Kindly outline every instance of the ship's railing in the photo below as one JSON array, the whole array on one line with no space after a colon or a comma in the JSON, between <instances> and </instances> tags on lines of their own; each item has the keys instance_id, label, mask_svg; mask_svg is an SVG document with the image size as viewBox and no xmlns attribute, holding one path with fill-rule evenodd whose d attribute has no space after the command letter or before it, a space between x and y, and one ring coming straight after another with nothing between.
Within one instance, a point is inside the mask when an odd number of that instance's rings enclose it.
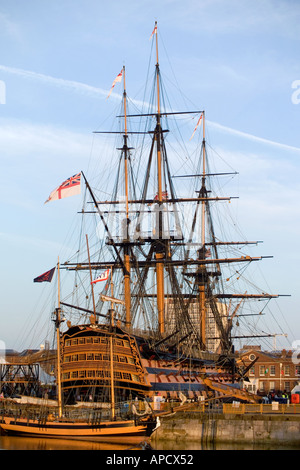
<instances>
[{"instance_id":1,"label":"ship's railing","mask_svg":"<svg viewBox=\"0 0 300 470\"><path fill-rule=\"evenodd\" d=\"M185 411L190 412L188 411L203 412L212 412L217 413L222 412L222 404L220 400L215 398L211 398L213 399L209 399L201 401L194 401L188 400L185 402L181 402L181 400L172 400L159 403L159 407L157 407L152 402L151 404L155 413L156 411L161 412Z\"/></svg>"},{"instance_id":2,"label":"ship's railing","mask_svg":"<svg viewBox=\"0 0 300 470\"><path fill-rule=\"evenodd\" d=\"M284 404L276 402L269 404L262 404L264 403L256 404L248 404L242 403L236 402L238 403L223 404L223 413L226 414L287 414L300 414L300 404Z\"/></svg>"},{"instance_id":3,"label":"ship's railing","mask_svg":"<svg viewBox=\"0 0 300 470\"><path fill-rule=\"evenodd\" d=\"M10 416L16 419L21 418L40 421L44 421L48 419L54 419L58 418L58 409L57 405L51 405L44 401L39 404L17 403L9 399L0 399L0 421L2 416ZM106 403L92 403L84 404L83 402L82 406L66 406L64 409L64 418L72 420L81 420L94 425L112 419L112 412L110 404ZM129 419L138 418L149 413L150 408L146 404L145 400L120 402L116 403L114 411L114 419L118 420L123 419Z\"/></svg>"}]
</instances>

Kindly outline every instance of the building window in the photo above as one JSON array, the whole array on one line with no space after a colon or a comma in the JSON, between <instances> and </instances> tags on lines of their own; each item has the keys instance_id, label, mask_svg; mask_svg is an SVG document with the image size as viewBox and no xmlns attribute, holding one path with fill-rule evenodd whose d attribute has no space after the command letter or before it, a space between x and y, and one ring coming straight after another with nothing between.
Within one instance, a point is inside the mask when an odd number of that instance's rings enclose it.
<instances>
[{"instance_id":1,"label":"building window","mask_svg":"<svg viewBox=\"0 0 300 470\"><path fill-rule=\"evenodd\" d=\"M284 374L285 376L289 376L290 374L290 367L289 365L285 365L284 368Z\"/></svg>"},{"instance_id":2,"label":"building window","mask_svg":"<svg viewBox=\"0 0 300 470\"><path fill-rule=\"evenodd\" d=\"M269 391L271 392L275 391L275 382L273 381L271 381L269 387Z\"/></svg>"},{"instance_id":3,"label":"building window","mask_svg":"<svg viewBox=\"0 0 300 470\"><path fill-rule=\"evenodd\" d=\"M275 376L275 365L271 365L270 368L270 374L271 376Z\"/></svg>"},{"instance_id":4,"label":"building window","mask_svg":"<svg viewBox=\"0 0 300 470\"><path fill-rule=\"evenodd\" d=\"M264 365L260 365L259 368L259 374L260 376L264 376L266 372L266 369Z\"/></svg>"},{"instance_id":5,"label":"building window","mask_svg":"<svg viewBox=\"0 0 300 470\"><path fill-rule=\"evenodd\" d=\"M290 392L291 388L290 387L290 382L284 382L284 389L286 392Z\"/></svg>"},{"instance_id":6,"label":"building window","mask_svg":"<svg viewBox=\"0 0 300 470\"><path fill-rule=\"evenodd\" d=\"M262 393L265 389L265 383L262 381L260 381L259 384L259 389Z\"/></svg>"},{"instance_id":7,"label":"building window","mask_svg":"<svg viewBox=\"0 0 300 470\"><path fill-rule=\"evenodd\" d=\"M254 376L255 376L255 367L253 367L255 366L251 367L249 371L249 375Z\"/></svg>"},{"instance_id":8,"label":"building window","mask_svg":"<svg viewBox=\"0 0 300 470\"><path fill-rule=\"evenodd\" d=\"M295 368L295 373L298 377L300 374L300 366L298 365L296 365Z\"/></svg>"}]
</instances>

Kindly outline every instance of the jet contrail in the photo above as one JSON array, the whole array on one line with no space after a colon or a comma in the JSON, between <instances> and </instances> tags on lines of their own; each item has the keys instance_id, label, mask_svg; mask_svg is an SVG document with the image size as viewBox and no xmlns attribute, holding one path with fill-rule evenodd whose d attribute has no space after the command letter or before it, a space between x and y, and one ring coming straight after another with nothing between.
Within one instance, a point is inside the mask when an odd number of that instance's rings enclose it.
<instances>
[{"instance_id":1,"label":"jet contrail","mask_svg":"<svg viewBox=\"0 0 300 470\"><path fill-rule=\"evenodd\" d=\"M208 123L213 127L222 131L242 137L246 138L246 139L255 141L274 146L279 147L283 149L289 150L296 151L300 152L300 148L281 143L267 139L256 136L245 132L234 129L228 127L215 122L209 121L205 121Z\"/></svg>"},{"instance_id":2,"label":"jet contrail","mask_svg":"<svg viewBox=\"0 0 300 470\"><path fill-rule=\"evenodd\" d=\"M108 90L103 89L91 86L81 82L52 77L52 76L22 69L10 67L4 65L0 65L0 70L9 73L27 78L35 79L43 81L52 85L69 88L77 92L103 96L107 97ZM300 152L300 148L281 143L263 138L241 131L210 121L205 121L211 126L222 131L242 137L251 140L278 147L286 150L290 150ZM133 100L137 104L141 104L134 100ZM116 97L121 95L115 94Z\"/></svg>"},{"instance_id":3,"label":"jet contrail","mask_svg":"<svg viewBox=\"0 0 300 470\"><path fill-rule=\"evenodd\" d=\"M106 90L88 85L77 81L63 79L57 78L47 75L26 70L17 68L9 67L0 64L0 70L9 73L27 78L35 79L43 81L52 85L70 88L78 92L83 92L96 95L101 95L106 96L108 92Z\"/></svg>"}]
</instances>

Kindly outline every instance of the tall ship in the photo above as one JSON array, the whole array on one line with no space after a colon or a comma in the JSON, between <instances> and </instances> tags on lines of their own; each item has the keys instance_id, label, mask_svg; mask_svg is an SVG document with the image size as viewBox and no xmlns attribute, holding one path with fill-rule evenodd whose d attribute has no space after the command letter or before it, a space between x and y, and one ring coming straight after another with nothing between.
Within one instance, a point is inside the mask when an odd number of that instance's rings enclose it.
<instances>
[{"instance_id":1,"label":"tall ship","mask_svg":"<svg viewBox=\"0 0 300 470\"><path fill-rule=\"evenodd\" d=\"M264 256L251 256L245 251L251 245L258 245L258 241L227 239L228 221L220 216L219 207L226 210L233 197L218 195L218 181L232 178L236 172L215 170L206 141L206 116L204 110L174 111L167 99L160 69L157 23L151 38L155 64L150 99L140 110L127 96L125 66L112 84L122 83L123 89L120 111L117 116L118 130L95 130L95 139L109 139L101 157L110 169L108 173L101 162L102 179L108 186L97 187L95 174L88 178L83 170L67 180L50 195L49 202L81 192L84 205L78 216L81 220L79 245L72 257L59 263L61 277L70 276L75 280L68 294L62 289L59 307L64 323L58 339L60 345L59 372L61 376L61 391L64 403L96 402L117 404L136 399L159 400L196 400L225 394L250 401L257 400L239 389L246 371L237 360L234 348L233 326L245 316L259 314L247 309L248 301L253 305L258 300L268 303L275 295L259 291L251 292L251 287L239 289L238 281L244 280L247 267L261 260ZM189 128L189 138L178 146L172 136L172 129L178 134L180 124ZM117 160L105 155L105 150L111 147L112 140L116 141Z\"/></svg>"}]
</instances>

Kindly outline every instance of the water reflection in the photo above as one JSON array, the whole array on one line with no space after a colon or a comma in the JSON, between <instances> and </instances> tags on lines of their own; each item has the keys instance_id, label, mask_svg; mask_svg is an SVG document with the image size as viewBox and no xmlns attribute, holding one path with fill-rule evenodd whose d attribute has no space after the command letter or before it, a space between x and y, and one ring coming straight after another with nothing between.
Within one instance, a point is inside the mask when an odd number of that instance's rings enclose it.
<instances>
[{"instance_id":1,"label":"water reflection","mask_svg":"<svg viewBox=\"0 0 300 470\"><path fill-rule=\"evenodd\" d=\"M139 440L138 442L136 438L132 440L128 439L124 442L101 442L87 441L72 439L57 439L51 438L29 437L5 436L0 436L0 450L108 450L106 451L115 450L141 450L148 444L144 441Z\"/></svg>"},{"instance_id":2,"label":"water reflection","mask_svg":"<svg viewBox=\"0 0 300 470\"><path fill-rule=\"evenodd\" d=\"M185 451L214 450L219 451L224 450L226 451L231 450L235 450L239 451L243 450L247 451L254 450L260 451L258 450L299 450L300 448L299 446L287 446L286 444L281 446L280 444L264 443L251 442L247 443L235 442L225 443L227 442L218 443L214 442L210 443L203 443L195 441L196 442L190 441L186 443L182 442L164 441L166 442L151 443L152 447L156 450L165 451Z\"/></svg>"},{"instance_id":3,"label":"water reflection","mask_svg":"<svg viewBox=\"0 0 300 470\"><path fill-rule=\"evenodd\" d=\"M126 438L126 441L120 442L120 438L111 438L109 442L104 442L88 441L72 439L59 439L39 437L21 437L4 435L0 435L0 450L89 450L122 451L129 451L134 450L139 451L149 449L156 451L187 451L218 450L300 450L300 447L292 447L268 444L264 444L260 445L252 442L246 443L203 443L195 441L183 442L167 441L155 442L151 442L149 438L146 439L139 437Z\"/></svg>"},{"instance_id":4,"label":"water reflection","mask_svg":"<svg viewBox=\"0 0 300 470\"><path fill-rule=\"evenodd\" d=\"M202 444L197 442L179 443L171 441L167 441L156 443L150 443L149 439L145 440L137 440L137 438L128 439L124 442L117 439L113 442L97 442L69 439L62 439L31 437L0 436L0 450L78 450L94 450L117 451L144 450L147 446L151 446L154 451L187 451L216 450L291 450L299 450L299 448L266 444L262 445L251 443L246 444L230 443L216 443Z\"/></svg>"}]
</instances>

